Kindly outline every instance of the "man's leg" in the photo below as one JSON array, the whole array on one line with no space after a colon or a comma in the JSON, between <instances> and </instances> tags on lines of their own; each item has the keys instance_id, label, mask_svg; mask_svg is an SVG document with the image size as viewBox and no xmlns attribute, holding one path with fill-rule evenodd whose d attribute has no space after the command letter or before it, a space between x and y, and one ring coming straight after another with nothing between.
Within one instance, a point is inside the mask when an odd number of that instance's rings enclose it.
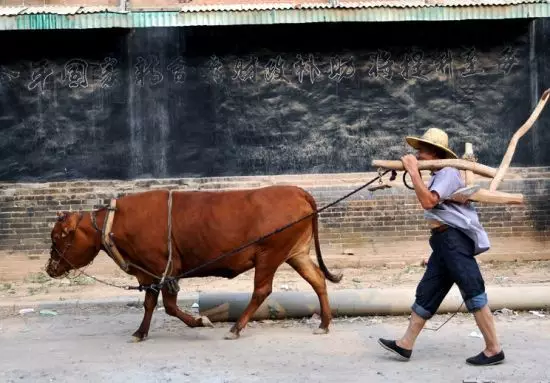
<instances>
[{"instance_id":1,"label":"man's leg","mask_svg":"<svg viewBox=\"0 0 550 383\"><path fill-rule=\"evenodd\" d=\"M467 308L473 314L477 324L484 338L486 345L484 351L477 355L467 359L467 363L478 365L489 365L499 363L504 360L504 355L497 337L494 319L489 307L483 278L478 264L473 255L473 242L464 234L457 230L449 231L447 239L447 243L452 243L445 252L445 260L450 274L453 280L458 286L463 297Z\"/></svg>"},{"instance_id":2,"label":"man's leg","mask_svg":"<svg viewBox=\"0 0 550 383\"><path fill-rule=\"evenodd\" d=\"M412 307L412 312L406 332L400 339L396 341L396 344L405 349L412 350L419 334L424 327L427 320L434 315L450 289L453 283L449 277L445 265L438 252L438 234L432 238L431 244L433 244L435 251L429 258L426 271L416 290L416 300Z\"/></svg>"},{"instance_id":3,"label":"man's leg","mask_svg":"<svg viewBox=\"0 0 550 383\"><path fill-rule=\"evenodd\" d=\"M423 318L417 314L413 311L411 315L407 329L404 335L398 340L396 342L397 345L407 350L412 350L414 346L416 340L419 334L424 327L427 320Z\"/></svg>"},{"instance_id":4,"label":"man's leg","mask_svg":"<svg viewBox=\"0 0 550 383\"><path fill-rule=\"evenodd\" d=\"M445 268L445 266L437 251L438 247L432 246L434 253L430 256L426 270L416 289L416 298L412 308L412 312L408 327L403 336L397 341L388 340L380 338L379 343L383 347L399 355L403 359L409 359L417 337L427 321L434 315L450 289L453 283ZM433 245L437 244L437 238L432 237L431 244Z\"/></svg>"},{"instance_id":5,"label":"man's leg","mask_svg":"<svg viewBox=\"0 0 550 383\"><path fill-rule=\"evenodd\" d=\"M473 313L475 319L478 327L483 335L486 345L485 351L483 351L486 356L490 357L496 355L502 351L501 346L498 340L496 330L494 318L487 304L484 307L478 310Z\"/></svg>"}]
</instances>

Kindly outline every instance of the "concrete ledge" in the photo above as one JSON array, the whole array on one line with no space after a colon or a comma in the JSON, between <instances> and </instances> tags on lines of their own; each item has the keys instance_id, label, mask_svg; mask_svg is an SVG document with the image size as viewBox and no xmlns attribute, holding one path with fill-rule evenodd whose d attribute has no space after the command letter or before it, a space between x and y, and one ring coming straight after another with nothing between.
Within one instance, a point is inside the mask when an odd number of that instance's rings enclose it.
<instances>
[{"instance_id":1,"label":"concrete ledge","mask_svg":"<svg viewBox=\"0 0 550 383\"><path fill-rule=\"evenodd\" d=\"M415 298L415 287L402 288L340 290L329 292L329 300L333 316L403 315L411 312L411 306ZM308 317L319 312L319 301L314 292L277 292L271 294L262 304L252 318L254 320L299 318ZM550 309L550 285L544 285L524 285L509 287L490 286L486 289L489 300L489 307L493 310L505 308L515 310ZM199 298L199 314L208 316L212 322L235 321L245 309L251 297L251 293L200 293ZM455 284L444 300L437 313L457 312L463 301L458 289ZM458 311L466 312L465 304Z\"/></svg>"},{"instance_id":2,"label":"concrete ledge","mask_svg":"<svg viewBox=\"0 0 550 383\"><path fill-rule=\"evenodd\" d=\"M405 315L411 312L410 307L414 300L415 287L399 288L341 290L328 292L333 316ZM53 310L59 313L72 313L76 310L96 310L105 311L132 307L141 309L143 302L143 294L138 297L115 297L108 299L51 301L24 302L7 304L0 302L0 316L19 315L19 310L32 308L36 316L40 310ZM487 286L490 307L492 311L504 308L521 311L525 310L550 309L550 284L534 284L530 285L518 285L511 287ZM177 303L182 307L188 307L198 302L200 315L207 315L213 321L235 321L249 302L252 293L229 292L225 293L181 293ZM298 318L307 317L319 312L318 297L312 292L290 291L292 292L275 292L270 295L253 316L252 320ZM462 299L456 285L451 290L438 310L438 314L455 312L462 303ZM162 298L156 308L162 307ZM463 305L461 312L467 311Z\"/></svg>"}]
</instances>

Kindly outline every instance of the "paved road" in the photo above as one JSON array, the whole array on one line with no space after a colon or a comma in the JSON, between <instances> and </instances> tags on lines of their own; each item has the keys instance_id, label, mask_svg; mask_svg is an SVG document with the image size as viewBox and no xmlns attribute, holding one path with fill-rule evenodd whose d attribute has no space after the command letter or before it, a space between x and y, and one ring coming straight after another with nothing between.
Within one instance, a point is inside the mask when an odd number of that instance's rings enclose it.
<instances>
[{"instance_id":1,"label":"paved road","mask_svg":"<svg viewBox=\"0 0 550 383\"><path fill-rule=\"evenodd\" d=\"M237 341L222 340L230 324L218 322L213 329L190 329L161 311L155 313L149 339L141 343L132 343L129 336L139 325L142 309L122 306L114 308L61 309L56 316L48 317L33 313L23 315L13 314L0 319L0 382L9 382L272 382L387 382L550 382L550 369L547 356L550 343L550 314L542 318L529 313L497 317L497 324L508 359L504 365L482 368L465 365L464 359L481 350L483 340L469 335L476 329L472 316L459 314L437 332L425 331L421 336L410 362L397 362L375 342L380 335L390 337L403 331L408 320L404 317L336 319L330 335L313 335L312 330L318 325L316 320L252 323ZM447 315L435 317L431 326L444 321Z\"/></svg>"}]
</instances>

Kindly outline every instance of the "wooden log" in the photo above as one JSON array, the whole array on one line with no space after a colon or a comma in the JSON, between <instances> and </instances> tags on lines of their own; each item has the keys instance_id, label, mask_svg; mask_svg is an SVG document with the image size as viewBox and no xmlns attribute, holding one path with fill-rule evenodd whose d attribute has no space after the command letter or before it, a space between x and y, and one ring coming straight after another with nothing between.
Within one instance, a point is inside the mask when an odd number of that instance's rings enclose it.
<instances>
[{"instance_id":1,"label":"wooden log","mask_svg":"<svg viewBox=\"0 0 550 383\"><path fill-rule=\"evenodd\" d=\"M438 170L445 167L453 167L462 170L469 170L476 174L489 178L495 177L497 170L491 167L481 164L461 159L446 159L444 160L434 160L418 161L418 166L419 170ZM373 160L371 164L375 167L397 170L404 170L404 166L400 160Z\"/></svg>"},{"instance_id":2,"label":"wooden log","mask_svg":"<svg viewBox=\"0 0 550 383\"><path fill-rule=\"evenodd\" d=\"M453 201L463 203L469 200L471 196L480 190L480 186L478 185L470 185L472 186L467 186L456 191L453 194L446 198L446 200L450 200Z\"/></svg>"},{"instance_id":3,"label":"wooden log","mask_svg":"<svg viewBox=\"0 0 550 383\"><path fill-rule=\"evenodd\" d=\"M496 191L491 191L487 189L480 189L479 191L470 196L469 200L477 202L491 203L498 204L524 204L524 198L523 194L508 193L504 192Z\"/></svg>"},{"instance_id":4,"label":"wooden log","mask_svg":"<svg viewBox=\"0 0 550 383\"><path fill-rule=\"evenodd\" d=\"M475 161L475 158L473 150L473 145L470 143L466 143L465 146L465 152L463 156L463 159L469 161ZM466 186L470 186L473 185L474 177L474 173L470 170L465 170L465 182Z\"/></svg>"},{"instance_id":5,"label":"wooden log","mask_svg":"<svg viewBox=\"0 0 550 383\"><path fill-rule=\"evenodd\" d=\"M497 189L510 164L516 148L518 140L530 129L536 120L537 120L547 101L550 93L550 88L543 93L543 94L537 105L528 119L515 133L512 138L505 154L496 174L490 184L489 190L494 191Z\"/></svg>"}]
</instances>

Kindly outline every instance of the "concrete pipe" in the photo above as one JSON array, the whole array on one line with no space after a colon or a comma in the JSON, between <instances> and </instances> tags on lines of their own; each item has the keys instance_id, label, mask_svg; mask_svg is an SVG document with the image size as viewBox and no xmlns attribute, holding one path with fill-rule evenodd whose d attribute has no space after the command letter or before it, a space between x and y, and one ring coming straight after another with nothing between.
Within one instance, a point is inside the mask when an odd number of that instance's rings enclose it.
<instances>
[{"instance_id":1,"label":"concrete pipe","mask_svg":"<svg viewBox=\"0 0 550 383\"><path fill-rule=\"evenodd\" d=\"M399 288L373 289L341 290L329 291L329 300L333 316L405 315L410 313L415 294L415 288ZM319 303L317 295L313 292L304 292L291 291L272 293L262 304L252 318L253 320L298 318L309 317L315 313L319 313ZM550 308L550 290L548 286L531 285L527 286L507 287L488 286L487 291L490 308L494 310L505 308L516 310L525 310ZM236 321L248 304L252 293L199 293L199 309L200 315L207 315L211 321ZM455 312L462 303L462 298L457 287L453 287L439 308L438 313L444 313ZM460 311L466 312L465 304Z\"/></svg>"}]
</instances>

